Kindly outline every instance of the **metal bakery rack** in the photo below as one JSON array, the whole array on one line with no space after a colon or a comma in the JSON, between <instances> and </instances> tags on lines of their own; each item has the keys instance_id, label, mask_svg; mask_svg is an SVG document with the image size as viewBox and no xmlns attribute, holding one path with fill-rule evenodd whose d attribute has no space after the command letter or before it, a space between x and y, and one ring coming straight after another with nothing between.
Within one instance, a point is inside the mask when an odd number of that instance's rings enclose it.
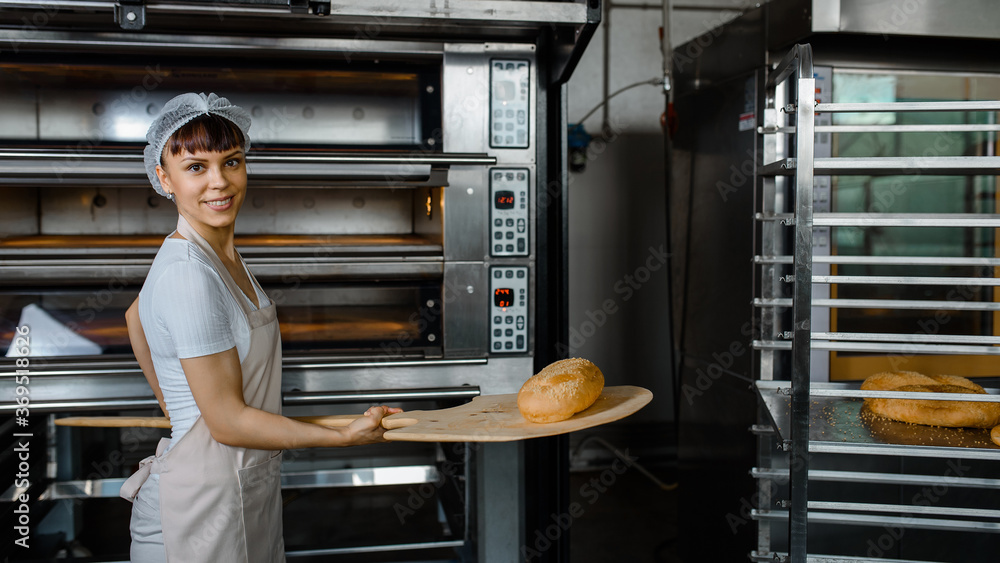
<instances>
[{"instance_id":1,"label":"metal bakery rack","mask_svg":"<svg viewBox=\"0 0 1000 563\"><path fill-rule=\"evenodd\" d=\"M827 351L1000 356L1000 337L979 335L895 334L880 332L823 332L811 322L816 312L838 308L869 308L889 310L1000 311L998 301L885 299L868 300L827 297L830 284L999 286L1000 257L870 256L814 255L814 229L825 227L919 227L1000 228L1000 213L862 213L814 212L814 190L816 177L850 175L942 175L993 176L1000 173L1000 156L987 156L815 157L815 135L859 130L905 134L947 131L1000 131L999 125L817 125L817 114L880 112L1000 112L999 101L847 103L817 103L811 45L799 43L769 74L766 85L767 107L759 132L763 137L763 167L757 185L754 322L754 347L760 359L756 385L761 401L754 432L758 437L758 466L751 471L758 489L746 510L759 527L753 561L829 562L860 561L924 562L941 551L921 547L953 542L956 554L994 553L1000 539L1000 510L996 510L1000 484L1000 450L990 442L988 431L921 427L862 416L863 397L954 399L954 394L860 391L856 383L811 382L810 360ZM836 275L837 264L971 266L993 269L992 277L862 276ZM988 389L989 394L962 397L971 401L1000 402L997 389ZM818 555L830 551L844 551L838 555Z\"/></svg>"}]
</instances>

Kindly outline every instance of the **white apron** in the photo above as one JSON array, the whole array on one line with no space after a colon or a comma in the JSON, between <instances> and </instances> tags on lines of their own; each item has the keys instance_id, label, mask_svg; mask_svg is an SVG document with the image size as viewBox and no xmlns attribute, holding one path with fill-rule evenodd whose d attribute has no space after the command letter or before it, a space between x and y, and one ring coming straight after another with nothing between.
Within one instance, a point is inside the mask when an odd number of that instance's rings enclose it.
<instances>
[{"instance_id":1,"label":"white apron","mask_svg":"<svg viewBox=\"0 0 1000 563\"><path fill-rule=\"evenodd\" d=\"M199 417L189 431L164 455L166 438L161 443L156 455L144 460L139 470L126 481L121 490L121 497L132 500L150 473L159 474L161 522L167 561L179 563L272 563L285 561L282 524L282 506L280 490L281 451L269 451L226 446L214 440L203 418ZM209 244L179 215L177 232L202 249L208 257L245 314L250 328L250 344L245 358L241 363L244 399L248 406L279 414L281 409L281 343L274 302L259 310L253 310L226 268ZM261 287L251 273L250 277L254 287Z\"/></svg>"}]
</instances>

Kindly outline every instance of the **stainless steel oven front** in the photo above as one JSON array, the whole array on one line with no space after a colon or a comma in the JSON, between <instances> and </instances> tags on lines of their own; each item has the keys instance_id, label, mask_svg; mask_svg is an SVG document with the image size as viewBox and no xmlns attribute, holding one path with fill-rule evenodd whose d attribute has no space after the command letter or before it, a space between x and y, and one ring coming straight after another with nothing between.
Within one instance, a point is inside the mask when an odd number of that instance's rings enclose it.
<instances>
[{"instance_id":1,"label":"stainless steel oven front","mask_svg":"<svg viewBox=\"0 0 1000 563\"><path fill-rule=\"evenodd\" d=\"M19 49L0 56L0 345L7 357L0 366L4 417L18 409L17 358L30 365L30 433L41 460L33 478L7 490L4 501L28 495L40 510L38 558L73 549L108 556L121 552L121 533L96 548L106 531L87 528L80 520L116 502L117 487L164 432L147 428L108 430L56 428L53 420L69 414L157 414L156 403L131 354L123 314L139 289L158 246L176 223L176 207L150 189L140 161L146 127L165 101L184 91L218 92L252 112L249 193L237 223L237 247L278 308L283 346L283 397L285 414L358 413L369 403L389 403L409 409L447 407L480 394L514 392L537 367L536 317L549 315L538 296L539 257L550 236L538 227L552 196L538 192L551 173L543 126L552 69L540 70L538 39L523 38L543 17L557 17L553 26L587 26L593 8L544 12L538 6L509 8L511 21L488 35L511 36L506 40L455 40L456 29L421 18L385 20L359 12L320 32L314 2L285 8L217 3L211 22L204 8L141 1L142 31L114 29L98 10L73 9L57 1L43 30L18 24L22 11L1 12ZM458 551L485 553L475 530L488 518L476 502L503 494L484 489L484 476L475 470L492 451L467 444L392 444L378 447L288 452L283 469L288 555L303 558L404 549L431 557ZM307 516L332 505L352 515L331 538L329 523ZM353 22L365 22L372 33L347 39ZM120 23L127 28L127 5L116 3ZM17 339L24 326L30 329L30 347ZM181 34L184 13L197 19ZM432 29L437 36L398 39ZM472 1L468 17L481 15ZM498 23L480 20L481 30Z\"/></svg>"}]
</instances>

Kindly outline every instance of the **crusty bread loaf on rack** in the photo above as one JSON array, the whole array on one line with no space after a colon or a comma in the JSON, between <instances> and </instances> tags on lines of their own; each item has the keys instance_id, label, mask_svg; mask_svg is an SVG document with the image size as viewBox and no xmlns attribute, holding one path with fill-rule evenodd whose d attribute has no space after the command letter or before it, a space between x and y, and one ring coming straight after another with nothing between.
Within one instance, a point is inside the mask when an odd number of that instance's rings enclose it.
<instances>
[{"instance_id":1,"label":"crusty bread loaf on rack","mask_svg":"<svg viewBox=\"0 0 1000 563\"><path fill-rule=\"evenodd\" d=\"M1000 446L1000 403L909 399L865 398L865 404L872 413L894 420L916 424L950 427L992 428L991 439ZM987 394L984 388L964 377L949 375L936 375L928 376L915 372L882 372L869 377L862 383L861 390L872 390L970 394Z\"/></svg>"},{"instance_id":2,"label":"crusty bread loaf on rack","mask_svg":"<svg viewBox=\"0 0 1000 563\"><path fill-rule=\"evenodd\" d=\"M518 393L517 404L522 416L529 421L539 423L550 423L567 419L591 406L601 394L604 386L604 378L600 369L590 361L580 358L572 358L554 362L526 381Z\"/></svg>"}]
</instances>

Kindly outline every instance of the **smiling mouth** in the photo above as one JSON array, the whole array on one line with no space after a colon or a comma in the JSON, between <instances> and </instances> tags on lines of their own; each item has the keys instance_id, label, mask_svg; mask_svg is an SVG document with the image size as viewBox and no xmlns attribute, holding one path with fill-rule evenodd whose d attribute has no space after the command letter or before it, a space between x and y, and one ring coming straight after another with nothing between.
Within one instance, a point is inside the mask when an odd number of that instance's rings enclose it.
<instances>
[{"instance_id":1,"label":"smiling mouth","mask_svg":"<svg viewBox=\"0 0 1000 563\"><path fill-rule=\"evenodd\" d=\"M224 207L228 205L232 201L232 197L222 200L204 202L208 205L214 207Z\"/></svg>"}]
</instances>

